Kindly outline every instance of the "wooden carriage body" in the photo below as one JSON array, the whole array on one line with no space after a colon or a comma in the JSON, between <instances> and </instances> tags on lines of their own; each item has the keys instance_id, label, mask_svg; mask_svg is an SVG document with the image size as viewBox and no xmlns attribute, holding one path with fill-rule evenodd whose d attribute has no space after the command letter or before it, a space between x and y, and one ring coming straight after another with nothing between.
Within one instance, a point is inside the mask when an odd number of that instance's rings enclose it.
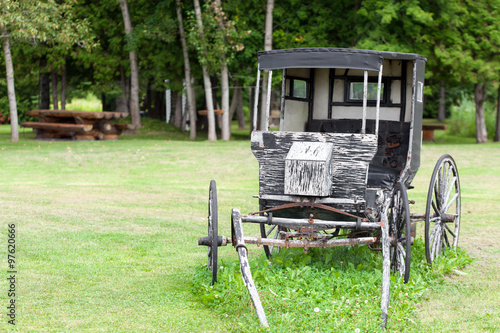
<instances>
[{"instance_id":1,"label":"wooden carriage body","mask_svg":"<svg viewBox=\"0 0 500 333\"><path fill-rule=\"evenodd\" d=\"M282 87L279 131L253 131L251 148L259 163L259 201L262 209L270 209L292 202L311 202L324 204L348 212L364 213L378 210L377 193L381 190L390 190L396 182L402 182L408 187L419 168L420 157L425 59L421 55L350 49L317 48L265 51L259 53L259 73L263 70L269 71L269 83L271 79L273 70L282 70ZM266 113L270 113L270 84L268 85Z\"/></svg>"},{"instance_id":2,"label":"wooden carriage body","mask_svg":"<svg viewBox=\"0 0 500 333\"><path fill-rule=\"evenodd\" d=\"M457 167L452 157L446 154L439 158L430 181L425 214L411 214L407 191L420 165L425 57L415 54L346 49L316 48L267 51L258 53L259 61L253 128L256 128L261 70L268 72L266 97L264 130L252 132L251 149L259 163L259 212L246 215L233 208L231 216L231 237L218 236L216 188L214 179L210 185L208 228L208 237L200 237L197 244L209 246L208 265L212 272L212 284L217 280L217 248L231 243L238 253L242 277L262 326L269 326L259 295L250 271L247 244L261 245L269 259L283 248L299 247L304 249L343 246L368 245L382 253L382 294L381 299L382 329L387 325L391 280L390 271L398 272L406 284L410 277L411 247L415 237L414 220L425 220L425 245L426 257L429 264L442 253L442 249L457 246L460 224L460 187ZM281 110L269 110L273 70L282 70ZM260 227L260 237L244 237L242 223L257 223ZM279 131L269 131L269 117L271 113L280 113Z\"/></svg>"}]
</instances>

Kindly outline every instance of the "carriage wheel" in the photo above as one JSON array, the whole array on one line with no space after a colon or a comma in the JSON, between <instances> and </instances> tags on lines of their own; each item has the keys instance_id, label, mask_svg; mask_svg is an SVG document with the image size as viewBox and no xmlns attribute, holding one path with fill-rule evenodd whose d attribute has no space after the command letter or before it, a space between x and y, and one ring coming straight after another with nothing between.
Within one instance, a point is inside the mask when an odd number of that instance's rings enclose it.
<instances>
[{"instance_id":1,"label":"carriage wheel","mask_svg":"<svg viewBox=\"0 0 500 333\"><path fill-rule=\"evenodd\" d=\"M430 183L427 200L425 218L425 245L427 261L429 264L440 255L448 248L453 247L455 250L458 242L460 223L460 211L461 207L460 186L458 171L454 160L450 155L444 154L438 161L434 169ZM450 227L450 223L455 225Z\"/></svg>"},{"instance_id":2,"label":"carriage wheel","mask_svg":"<svg viewBox=\"0 0 500 333\"><path fill-rule=\"evenodd\" d=\"M208 235L211 243L208 247L208 267L212 272L212 286L217 280L217 261L218 239L218 217L217 198L216 183L213 179L210 183L209 193L208 216Z\"/></svg>"},{"instance_id":3,"label":"carriage wheel","mask_svg":"<svg viewBox=\"0 0 500 333\"><path fill-rule=\"evenodd\" d=\"M409 203L405 186L401 183L397 183L394 189L394 193L391 202L388 215L391 244L391 267L394 272L398 271L403 278L405 283L408 282L410 274L411 248L411 224L409 207Z\"/></svg>"},{"instance_id":4,"label":"carriage wheel","mask_svg":"<svg viewBox=\"0 0 500 333\"><path fill-rule=\"evenodd\" d=\"M283 227L276 225L271 225L266 231L266 225L262 223L260 224L261 236L263 238L284 239L282 235L281 236L280 231L287 231L287 229ZM280 252L281 247L275 246L265 246L264 244L263 248L267 258L270 258L274 255Z\"/></svg>"}]
</instances>

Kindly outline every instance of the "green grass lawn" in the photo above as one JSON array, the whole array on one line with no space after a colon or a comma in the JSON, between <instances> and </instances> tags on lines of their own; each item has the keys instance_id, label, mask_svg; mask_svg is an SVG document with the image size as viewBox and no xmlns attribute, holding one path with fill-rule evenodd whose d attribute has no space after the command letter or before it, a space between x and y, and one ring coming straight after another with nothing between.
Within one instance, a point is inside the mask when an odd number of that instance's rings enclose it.
<instances>
[{"instance_id":1,"label":"green grass lawn","mask_svg":"<svg viewBox=\"0 0 500 333\"><path fill-rule=\"evenodd\" d=\"M0 264L6 275L7 224L16 223L17 306L16 331L23 332L214 332L239 330L240 318L229 313L227 317L204 303L193 291L193 281L206 261L206 249L197 246L197 238L206 234L208 187L211 179L217 180L219 209L219 227L221 235L230 235L230 210L235 207L247 212L258 210L258 201L251 196L258 193L258 166L243 131L231 142L206 142L202 136L195 142L185 140L187 135L162 124L147 125L137 136L123 135L116 141L49 142L33 140L34 136L29 130L22 130L19 143L10 143L8 127L0 125L0 202L2 209L2 236L4 252ZM500 224L497 216L500 193L500 145L492 143L480 145L448 137L436 131L436 143L423 144L422 164L409 197L416 201L411 211L424 212L428 184L435 163L442 153L451 153L457 162L462 184L462 226L459 244L475 260L462 271L467 275L453 274L426 291L425 296L405 318L392 318L393 322L410 319L408 331L451 332L491 332L500 330L500 240ZM229 263L238 257L232 247L220 248L220 259ZM0 305L7 307L7 280L0 284ZM251 248L252 259L263 253L261 248ZM0 322L3 331L10 327L4 315ZM248 299L242 299L248 313L252 313ZM331 332L336 328L326 325L322 331ZM394 325L391 329L398 331L400 326ZM420 236L423 225L418 225Z\"/></svg>"}]
</instances>

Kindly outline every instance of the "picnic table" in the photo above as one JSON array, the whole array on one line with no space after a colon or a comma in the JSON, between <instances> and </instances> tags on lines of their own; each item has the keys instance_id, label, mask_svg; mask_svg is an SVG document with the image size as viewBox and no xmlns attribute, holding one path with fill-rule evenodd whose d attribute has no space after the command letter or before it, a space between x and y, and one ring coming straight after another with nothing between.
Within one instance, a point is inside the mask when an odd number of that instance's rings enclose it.
<instances>
[{"instance_id":1,"label":"picnic table","mask_svg":"<svg viewBox=\"0 0 500 333\"><path fill-rule=\"evenodd\" d=\"M437 130L445 130L447 129L447 125L443 124L423 124L422 127L423 135L422 139L426 142L433 142L434 140L434 131Z\"/></svg>"},{"instance_id":2,"label":"picnic table","mask_svg":"<svg viewBox=\"0 0 500 333\"><path fill-rule=\"evenodd\" d=\"M82 111L60 110L33 110L26 113L30 117L38 117L39 122L22 122L21 126L35 129L37 139L58 139L81 140L104 140L117 139L124 129L132 129L131 124L116 123L119 119L127 117L130 114L121 112L98 112Z\"/></svg>"}]
</instances>

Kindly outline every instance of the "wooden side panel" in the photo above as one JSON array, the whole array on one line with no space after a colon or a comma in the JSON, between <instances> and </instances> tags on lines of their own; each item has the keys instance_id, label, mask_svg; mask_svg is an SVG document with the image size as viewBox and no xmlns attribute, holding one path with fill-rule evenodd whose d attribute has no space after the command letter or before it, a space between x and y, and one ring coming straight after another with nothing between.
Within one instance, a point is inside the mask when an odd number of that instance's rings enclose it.
<instances>
[{"instance_id":1,"label":"wooden side panel","mask_svg":"<svg viewBox=\"0 0 500 333\"><path fill-rule=\"evenodd\" d=\"M287 154L294 142L324 142L333 144L332 161L331 166L332 182L331 197L364 201L366 185L366 171L377 149L377 139L375 135L369 135L334 133L284 132L252 132L252 150L259 162L259 195L285 195L285 162Z\"/></svg>"}]
</instances>

